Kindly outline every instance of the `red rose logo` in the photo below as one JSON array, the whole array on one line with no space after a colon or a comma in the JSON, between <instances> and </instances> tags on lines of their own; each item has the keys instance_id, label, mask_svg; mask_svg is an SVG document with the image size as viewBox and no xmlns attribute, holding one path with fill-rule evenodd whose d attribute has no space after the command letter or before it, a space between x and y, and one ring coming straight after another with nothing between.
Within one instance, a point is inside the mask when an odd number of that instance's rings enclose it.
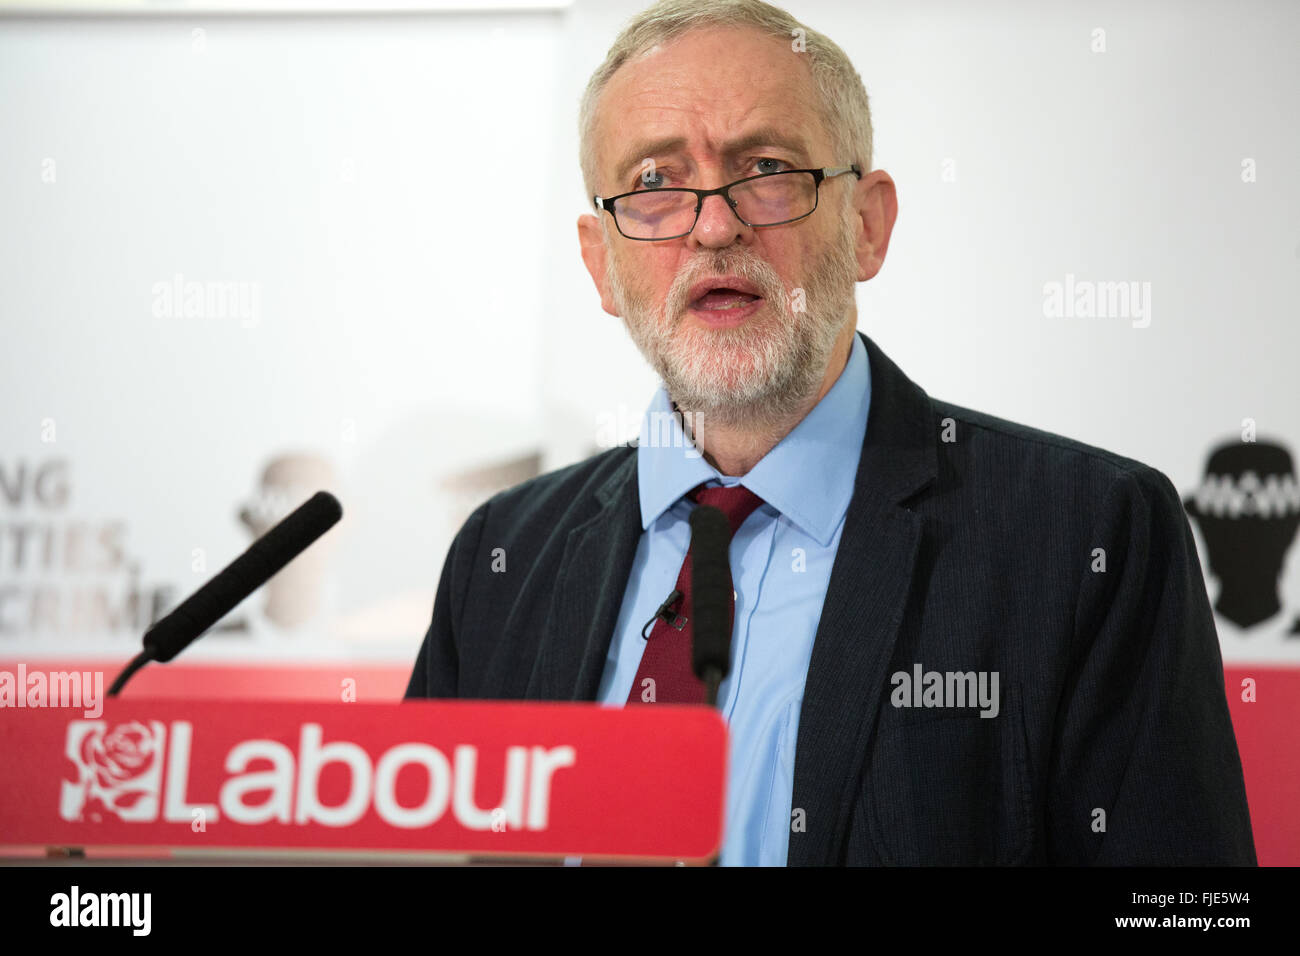
<instances>
[{"instance_id":1,"label":"red rose logo","mask_svg":"<svg viewBox=\"0 0 1300 956\"><path fill-rule=\"evenodd\" d=\"M87 794L94 810L100 809L93 803L101 803L104 809L115 811L130 809L147 794L147 790L128 786L147 775L158 759L157 741L149 728L137 721L117 726L106 734L101 731L89 733L83 739L80 748L80 762L89 775Z\"/></svg>"}]
</instances>

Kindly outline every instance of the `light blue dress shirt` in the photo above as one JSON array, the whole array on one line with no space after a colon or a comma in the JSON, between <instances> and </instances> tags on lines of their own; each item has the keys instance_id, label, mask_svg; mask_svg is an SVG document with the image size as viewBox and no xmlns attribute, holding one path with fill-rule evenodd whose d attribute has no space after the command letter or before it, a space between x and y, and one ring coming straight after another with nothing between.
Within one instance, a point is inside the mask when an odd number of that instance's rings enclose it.
<instances>
[{"instance_id":1,"label":"light blue dress shirt","mask_svg":"<svg viewBox=\"0 0 1300 956\"><path fill-rule=\"evenodd\" d=\"M674 588L690 542L689 515L695 504L684 496L698 484L743 485L765 501L742 524L732 539L729 555L736 597L730 673L717 695L731 736L722 865L786 865L790 834L795 750L806 675L833 563L853 489L870 406L870 366L860 337L855 334L848 363L832 386L810 413L743 477L724 476L711 466L683 433L663 385L656 392L643 423L637 454L639 497L643 529L596 699L611 706L626 704L645 646L640 631Z\"/></svg>"}]
</instances>

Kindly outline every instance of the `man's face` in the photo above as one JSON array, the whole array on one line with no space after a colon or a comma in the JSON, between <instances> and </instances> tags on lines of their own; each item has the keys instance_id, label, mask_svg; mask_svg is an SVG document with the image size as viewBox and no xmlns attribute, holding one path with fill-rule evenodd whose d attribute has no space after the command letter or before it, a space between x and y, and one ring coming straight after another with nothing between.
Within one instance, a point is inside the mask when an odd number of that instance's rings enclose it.
<instances>
[{"instance_id":1,"label":"man's face","mask_svg":"<svg viewBox=\"0 0 1300 956\"><path fill-rule=\"evenodd\" d=\"M855 319L854 286L864 274L854 250L862 220L853 202L857 177L847 174L822 182L817 211L796 223L760 228L745 227L720 196L707 198L691 235L667 241L637 242L619 235L607 213L602 213L605 308L623 318L633 339L680 406L717 423L757 425L780 422L817 394L838 340ZM758 173L847 164L848 157L833 155L830 139L819 117L810 71L790 45L747 28L714 28L693 31L625 65L612 77L602 97L595 131L600 194L615 195L643 187L647 159L653 161L652 185L712 188ZM758 302L729 310L726 295L693 301L693 286L722 275L749 282L760 293ZM601 259L587 261L596 279ZM741 138L754 140L741 148L734 146Z\"/></svg>"}]
</instances>

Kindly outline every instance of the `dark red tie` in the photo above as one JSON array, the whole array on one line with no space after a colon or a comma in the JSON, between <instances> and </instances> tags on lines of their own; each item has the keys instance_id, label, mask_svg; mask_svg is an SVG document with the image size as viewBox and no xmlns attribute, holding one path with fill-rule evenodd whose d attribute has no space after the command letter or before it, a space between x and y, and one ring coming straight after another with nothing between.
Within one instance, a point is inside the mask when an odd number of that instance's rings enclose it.
<instances>
[{"instance_id":1,"label":"dark red tie","mask_svg":"<svg viewBox=\"0 0 1300 956\"><path fill-rule=\"evenodd\" d=\"M694 675L692 664L693 609L691 599L691 553L689 547L675 586L682 596L669 610L673 612L657 618L648 636L645 649L628 698L628 703L705 703L705 685ZM698 504L716 507L727 517L733 535L743 522L764 501L744 486L706 488L701 484L686 495ZM729 599L729 627L734 625L734 596ZM664 618L685 622L680 629L667 622Z\"/></svg>"}]
</instances>

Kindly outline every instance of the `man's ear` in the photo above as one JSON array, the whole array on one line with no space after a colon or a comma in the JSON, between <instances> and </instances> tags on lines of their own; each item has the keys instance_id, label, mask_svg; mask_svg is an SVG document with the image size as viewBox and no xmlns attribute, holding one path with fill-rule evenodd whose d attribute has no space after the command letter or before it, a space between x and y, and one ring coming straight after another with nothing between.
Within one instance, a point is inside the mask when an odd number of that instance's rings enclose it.
<instances>
[{"instance_id":1,"label":"man's ear","mask_svg":"<svg viewBox=\"0 0 1300 956\"><path fill-rule=\"evenodd\" d=\"M882 170L873 170L856 182L853 199L859 227L855 247L855 253L859 266L858 281L865 281L874 277L882 267L896 219L898 209L895 185L891 177Z\"/></svg>"},{"instance_id":2,"label":"man's ear","mask_svg":"<svg viewBox=\"0 0 1300 956\"><path fill-rule=\"evenodd\" d=\"M604 230L598 217L590 214L579 215L577 223L582 258L601 298L601 306L609 315L618 316L606 279L606 271L608 251L606 246Z\"/></svg>"}]
</instances>

